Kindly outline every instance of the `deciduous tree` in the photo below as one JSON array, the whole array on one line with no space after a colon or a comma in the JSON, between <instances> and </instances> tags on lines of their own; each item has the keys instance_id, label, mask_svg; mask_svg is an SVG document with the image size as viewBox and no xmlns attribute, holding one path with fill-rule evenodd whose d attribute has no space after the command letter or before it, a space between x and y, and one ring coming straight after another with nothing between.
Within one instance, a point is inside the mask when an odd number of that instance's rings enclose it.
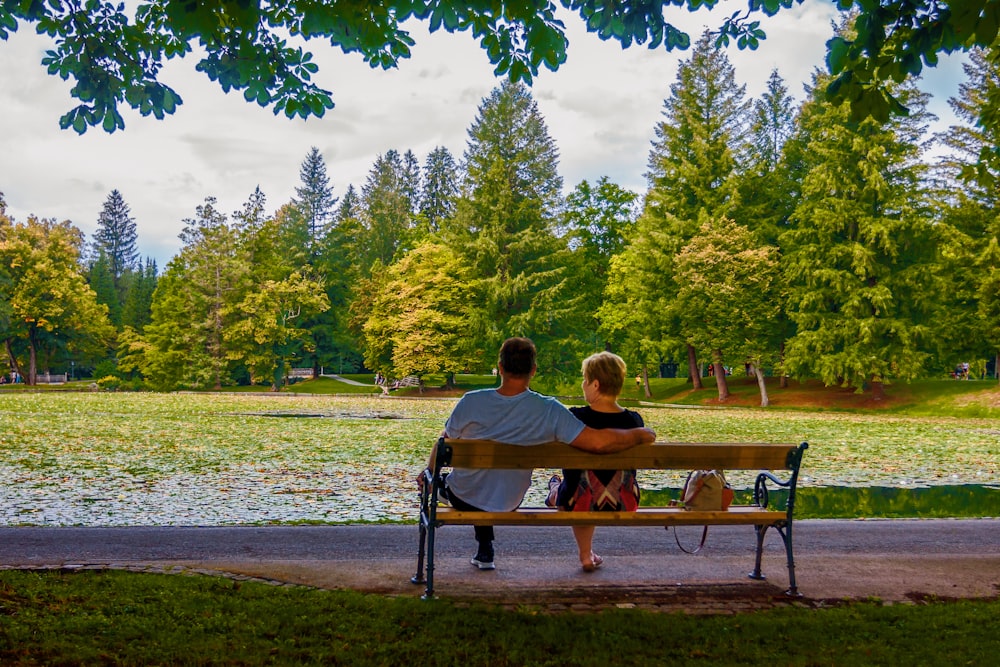
<instances>
[{"instance_id":1,"label":"deciduous tree","mask_svg":"<svg viewBox=\"0 0 1000 667\"><path fill-rule=\"evenodd\" d=\"M91 361L105 354L113 340L114 331L107 318L107 307L97 302L95 295L82 274L79 259L83 243L83 233L70 223L31 217L23 224L14 223L0 214L0 222L6 222L0 229L0 265L8 267L3 293L6 304L0 314L8 316L0 322L5 327L0 335L6 342L9 355L15 357L15 349L19 347L26 351L28 364L17 363L29 385L34 385L41 360L46 371L54 370L51 365L66 363L69 359Z\"/></svg>"},{"instance_id":2,"label":"deciduous tree","mask_svg":"<svg viewBox=\"0 0 1000 667\"><path fill-rule=\"evenodd\" d=\"M197 68L227 91L241 91L245 99L291 117L321 116L334 105L331 93L312 81L319 68L297 40L323 39L346 53L356 52L373 67L390 68L409 56L415 40L403 26L411 19L426 21L431 31L470 32L479 42L498 75L507 75L511 81L530 83L542 66L554 71L566 60L568 43L556 3L503 3L501 11L496 4L441 0L397 0L359 4L216 1L161 0L129 7L103 2L5 2L0 5L0 40L26 22L51 35L56 43L41 61L50 73L76 81L69 92L82 103L60 118L60 126L82 133L94 125L111 132L126 125L118 107L123 104L158 119L173 113L182 102L180 95L159 79L166 60L199 52ZM830 97L851 102L856 119L872 114L884 120L891 111L904 112L904 107L888 93L884 83L919 74L924 64L935 65L938 53L992 44L997 36L997 10L988 0L968 0L960 5L924 0L883 0L877 3L857 3L856 37L831 39L827 61L833 74ZM577 14L588 30L622 45L648 44L650 48L688 49L689 36L668 21L670 12L715 7L714 1L678 0L668 3L645 0L560 0L559 4ZM733 12L712 34L719 45L734 40L739 48L756 49L765 34L756 13L770 16L803 0L749 0L747 10ZM852 7L852 0L839 0L842 10Z\"/></svg>"}]
</instances>

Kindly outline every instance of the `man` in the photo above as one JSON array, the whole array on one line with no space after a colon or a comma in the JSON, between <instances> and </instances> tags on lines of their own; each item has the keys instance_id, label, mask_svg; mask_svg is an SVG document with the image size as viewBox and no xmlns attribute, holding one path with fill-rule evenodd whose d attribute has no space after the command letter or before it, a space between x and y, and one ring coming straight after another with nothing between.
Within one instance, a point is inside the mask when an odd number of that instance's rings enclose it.
<instances>
[{"instance_id":1,"label":"man","mask_svg":"<svg viewBox=\"0 0 1000 667\"><path fill-rule=\"evenodd\" d=\"M655 440L655 434L650 428L628 429L594 429L586 426L554 398L541 395L529 389L529 384L536 371L536 348L530 339L510 337L501 347L497 366L501 381L499 388L472 391L465 394L454 408L445 425L444 436L450 438L491 440L527 446L560 440L584 451L598 453L612 453ZM447 476L444 492L445 499L457 509L465 511L511 511L520 504L531 482L531 470L456 469ZM482 570L494 569L493 526L474 526L478 549L471 563ZM436 455L436 445L431 453L429 466L433 465Z\"/></svg>"}]
</instances>

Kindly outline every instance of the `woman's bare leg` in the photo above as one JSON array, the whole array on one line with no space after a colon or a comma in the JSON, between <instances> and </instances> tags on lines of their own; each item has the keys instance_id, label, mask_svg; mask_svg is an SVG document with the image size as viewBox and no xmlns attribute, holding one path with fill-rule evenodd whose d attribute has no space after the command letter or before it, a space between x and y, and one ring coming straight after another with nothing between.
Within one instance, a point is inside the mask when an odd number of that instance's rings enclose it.
<instances>
[{"instance_id":1,"label":"woman's bare leg","mask_svg":"<svg viewBox=\"0 0 1000 667\"><path fill-rule=\"evenodd\" d=\"M593 565L593 559L592 546L595 526L573 526L572 528L578 547L580 561L583 566Z\"/></svg>"}]
</instances>

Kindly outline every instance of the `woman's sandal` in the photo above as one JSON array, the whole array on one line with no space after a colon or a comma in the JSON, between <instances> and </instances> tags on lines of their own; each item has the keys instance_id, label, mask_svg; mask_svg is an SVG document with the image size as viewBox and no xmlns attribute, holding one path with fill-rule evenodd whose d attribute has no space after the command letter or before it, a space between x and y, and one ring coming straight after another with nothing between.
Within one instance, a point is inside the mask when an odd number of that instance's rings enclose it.
<instances>
[{"instance_id":1,"label":"woman's sandal","mask_svg":"<svg viewBox=\"0 0 1000 667\"><path fill-rule=\"evenodd\" d=\"M600 568L603 563L603 559L600 555L592 554L591 563L582 563L582 568L584 572L593 572L597 569Z\"/></svg>"}]
</instances>

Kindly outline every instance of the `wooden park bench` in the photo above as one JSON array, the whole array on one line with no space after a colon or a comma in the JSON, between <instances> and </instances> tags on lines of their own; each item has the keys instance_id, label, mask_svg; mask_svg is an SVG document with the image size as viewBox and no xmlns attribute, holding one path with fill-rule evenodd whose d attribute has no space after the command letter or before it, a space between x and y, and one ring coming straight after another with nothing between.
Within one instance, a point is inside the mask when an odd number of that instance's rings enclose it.
<instances>
[{"instance_id":1,"label":"wooden park bench","mask_svg":"<svg viewBox=\"0 0 1000 667\"><path fill-rule=\"evenodd\" d=\"M558 442L535 446L519 446L479 440L457 440L440 438L433 468L423 471L424 482L420 497L419 543L416 575L412 579L413 583L425 584L425 598L434 597L435 533L438 528L449 525L594 526L674 526L747 525L753 527L756 535L756 561L749 578L764 580L761 565L764 538L768 528L775 528L784 542L789 578L788 596L799 596L795 578L792 532L796 488L802 457L808 444L716 443L657 443L642 445L614 454L592 454ZM560 511L546 507L521 507L509 512L469 512L439 505L444 470L451 467L482 469L532 469L536 468L668 470L686 471L703 469L759 471L755 479L751 505L731 505L727 511L691 511L675 506L653 507L640 506L637 512ZM769 488L788 489L787 499L782 508L769 507ZM787 478L781 479L775 472L787 473Z\"/></svg>"}]
</instances>

